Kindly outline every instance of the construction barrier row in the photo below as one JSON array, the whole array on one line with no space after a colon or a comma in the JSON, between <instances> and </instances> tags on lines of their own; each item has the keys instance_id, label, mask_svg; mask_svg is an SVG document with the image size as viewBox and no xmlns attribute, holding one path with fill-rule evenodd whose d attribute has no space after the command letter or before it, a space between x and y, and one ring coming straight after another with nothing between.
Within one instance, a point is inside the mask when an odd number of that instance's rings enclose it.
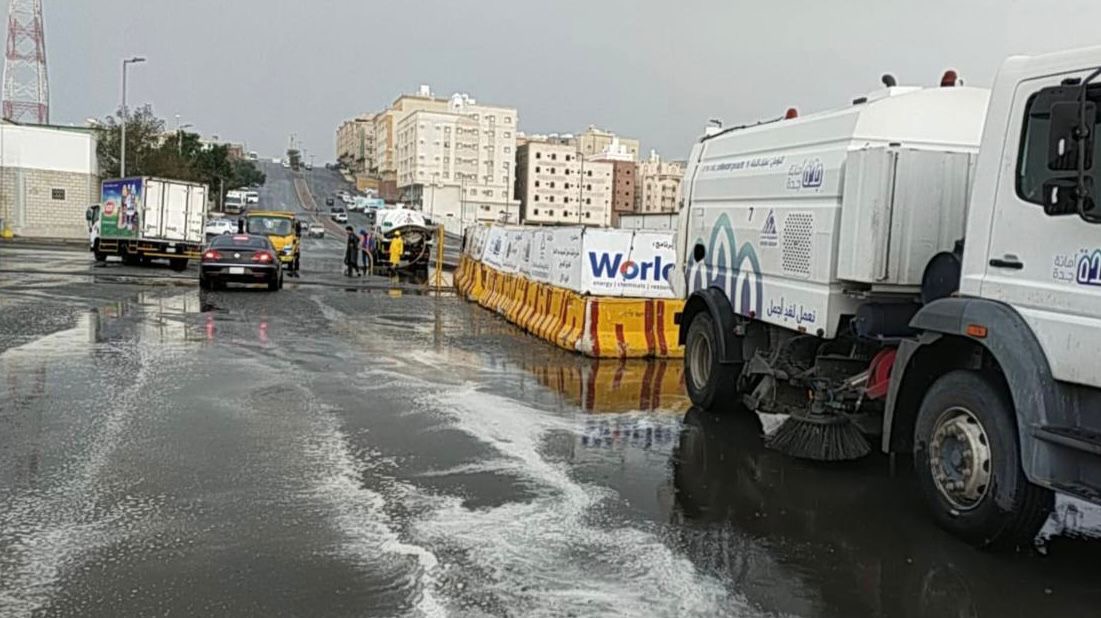
<instances>
[{"instance_id":1,"label":"construction barrier row","mask_svg":"<svg viewBox=\"0 0 1101 618\"><path fill-rule=\"evenodd\" d=\"M463 297L499 314L522 329L559 347L595 358L681 358L684 350L678 343L678 328L673 317L683 309L683 301L677 299L609 297L587 295L545 283L535 281L522 274L502 272L464 253L454 279L457 292Z\"/></svg>"}]
</instances>

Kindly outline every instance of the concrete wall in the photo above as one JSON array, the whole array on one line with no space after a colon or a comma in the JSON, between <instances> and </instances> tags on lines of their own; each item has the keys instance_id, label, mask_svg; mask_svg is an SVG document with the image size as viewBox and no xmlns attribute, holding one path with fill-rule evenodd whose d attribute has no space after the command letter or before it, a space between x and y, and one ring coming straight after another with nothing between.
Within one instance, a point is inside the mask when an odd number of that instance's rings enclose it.
<instances>
[{"instance_id":1,"label":"concrete wall","mask_svg":"<svg viewBox=\"0 0 1101 618\"><path fill-rule=\"evenodd\" d=\"M86 208L99 200L99 184L95 135L90 132L50 127L0 125L0 218L15 235L25 237L87 239Z\"/></svg>"}]
</instances>

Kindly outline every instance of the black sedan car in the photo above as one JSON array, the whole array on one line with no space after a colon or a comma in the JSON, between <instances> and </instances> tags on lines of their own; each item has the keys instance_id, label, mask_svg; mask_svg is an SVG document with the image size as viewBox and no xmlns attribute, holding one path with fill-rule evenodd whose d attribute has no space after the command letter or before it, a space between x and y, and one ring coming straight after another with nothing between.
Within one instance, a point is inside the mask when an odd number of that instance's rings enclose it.
<instances>
[{"instance_id":1,"label":"black sedan car","mask_svg":"<svg viewBox=\"0 0 1101 618\"><path fill-rule=\"evenodd\" d=\"M207 290L222 288L227 282L248 283L265 283L269 290L277 290L282 288L283 282L282 268L272 244L266 236L249 234L226 234L214 238L202 254L200 266L200 287Z\"/></svg>"}]
</instances>

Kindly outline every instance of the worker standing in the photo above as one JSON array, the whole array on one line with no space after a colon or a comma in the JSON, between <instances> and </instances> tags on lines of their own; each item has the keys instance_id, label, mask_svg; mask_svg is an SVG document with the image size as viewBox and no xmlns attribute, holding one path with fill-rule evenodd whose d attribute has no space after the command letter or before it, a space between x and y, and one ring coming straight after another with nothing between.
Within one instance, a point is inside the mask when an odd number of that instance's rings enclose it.
<instances>
[{"instance_id":1,"label":"worker standing","mask_svg":"<svg viewBox=\"0 0 1101 618\"><path fill-rule=\"evenodd\" d=\"M345 228L347 234L344 260L345 268L345 275L349 277L353 276L353 271L357 277L362 275L359 265L359 240L353 229L350 225Z\"/></svg>"},{"instance_id":2,"label":"worker standing","mask_svg":"<svg viewBox=\"0 0 1101 618\"><path fill-rule=\"evenodd\" d=\"M372 264L374 245L374 240L373 233L361 228L359 231L360 246L362 261L362 265L363 269L366 274L372 274Z\"/></svg>"},{"instance_id":3,"label":"worker standing","mask_svg":"<svg viewBox=\"0 0 1101 618\"><path fill-rule=\"evenodd\" d=\"M402 240L400 232L395 232L389 246L389 259L391 274L396 274L404 249L404 241Z\"/></svg>"}]
</instances>

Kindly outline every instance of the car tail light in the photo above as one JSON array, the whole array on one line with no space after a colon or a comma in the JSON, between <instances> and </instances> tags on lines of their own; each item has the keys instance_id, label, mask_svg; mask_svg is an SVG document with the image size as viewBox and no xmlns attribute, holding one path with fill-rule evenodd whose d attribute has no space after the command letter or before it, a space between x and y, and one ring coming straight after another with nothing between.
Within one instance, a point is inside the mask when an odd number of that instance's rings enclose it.
<instances>
[{"instance_id":1,"label":"car tail light","mask_svg":"<svg viewBox=\"0 0 1101 618\"><path fill-rule=\"evenodd\" d=\"M216 261L221 259L222 255L216 251L211 249L206 251L202 256L202 261Z\"/></svg>"},{"instance_id":2,"label":"car tail light","mask_svg":"<svg viewBox=\"0 0 1101 618\"><path fill-rule=\"evenodd\" d=\"M269 252L259 252L254 254L252 258L253 262L265 263L269 263L273 262L274 258L273 254Z\"/></svg>"}]
</instances>

